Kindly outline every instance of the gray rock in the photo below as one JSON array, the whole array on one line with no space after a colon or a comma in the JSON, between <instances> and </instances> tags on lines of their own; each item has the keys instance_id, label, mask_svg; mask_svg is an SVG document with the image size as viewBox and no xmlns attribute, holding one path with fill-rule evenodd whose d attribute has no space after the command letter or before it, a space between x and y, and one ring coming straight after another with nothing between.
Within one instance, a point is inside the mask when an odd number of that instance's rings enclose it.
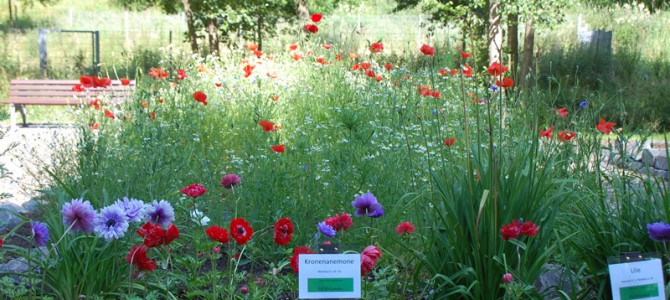
<instances>
[{"instance_id":1,"label":"gray rock","mask_svg":"<svg viewBox=\"0 0 670 300\"><path fill-rule=\"evenodd\" d=\"M37 199L33 199L29 201L22 204L22 206L25 210L30 211L35 211L39 210L39 208L46 204L44 200Z\"/></svg>"},{"instance_id":2,"label":"gray rock","mask_svg":"<svg viewBox=\"0 0 670 300\"><path fill-rule=\"evenodd\" d=\"M4 203L0 205L0 231L11 229L16 226L23 221L15 215L18 213L24 212L24 209L20 206L10 203Z\"/></svg>"},{"instance_id":3,"label":"gray rock","mask_svg":"<svg viewBox=\"0 0 670 300\"><path fill-rule=\"evenodd\" d=\"M665 151L660 151L660 152L654 159L654 168L661 170L668 170L668 166L667 155Z\"/></svg>"},{"instance_id":4,"label":"gray rock","mask_svg":"<svg viewBox=\"0 0 670 300\"><path fill-rule=\"evenodd\" d=\"M27 259L21 257L19 258L13 259L8 262L4 264L0 264L0 274L13 273L24 273L28 271L29 267Z\"/></svg>"},{"instance_id":5,"label":"gray rock","mask_svg":"<svg viewBox=\"0 0 670 300\"><path fill-rule=\"evenodd\" d=\"M541 294L545 295L543 299L562 299L556 291L557 290L562 291L569 295L575 295L580 290L580 286L573 286L573 279L577 277L573 272L561 266L553 264L545 264L543 267L543 271L539 277L534 282L535 289Z\"/></svg>"},{"instance_id":6,"label":"gray rock","mask_svg":"<svg viewBox=\"0 0 670 300\"><path fill-rule=\"evenodd\" d=\"M660 150L652 149L643 149L642 161L645 166L653 166L654 162L654 158L661 152Z\"/></svg>"},{"instance_id":7,"label":"gray rock","mask_svg":"<svg viewBox=\"0 0 670 300\"><path fill-rule=\"evenodd\" d=\"M657 177L661 177L667 179L668 179L668 171L664 170L652 169L650 169L650 173L653 175Z\"/></svg>"}]
</instances>

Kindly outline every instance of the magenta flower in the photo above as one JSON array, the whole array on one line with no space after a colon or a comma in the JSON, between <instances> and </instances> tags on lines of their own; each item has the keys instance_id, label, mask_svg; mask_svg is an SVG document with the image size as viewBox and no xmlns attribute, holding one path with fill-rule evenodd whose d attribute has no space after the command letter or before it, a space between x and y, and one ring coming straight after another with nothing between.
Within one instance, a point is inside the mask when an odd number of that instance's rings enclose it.
<instances>
[{"instance_id":1,"label":"magenta flower","mask_svg":"<svg viewBox=\"0 0 670 300\"><path fill-rule=\"evenodd\" d=\"M240 177L236 174L227 174L221 179L221 183L226 189L230 189L236 185L238 185L241 181Z\"/></svg>"}]
</instances>

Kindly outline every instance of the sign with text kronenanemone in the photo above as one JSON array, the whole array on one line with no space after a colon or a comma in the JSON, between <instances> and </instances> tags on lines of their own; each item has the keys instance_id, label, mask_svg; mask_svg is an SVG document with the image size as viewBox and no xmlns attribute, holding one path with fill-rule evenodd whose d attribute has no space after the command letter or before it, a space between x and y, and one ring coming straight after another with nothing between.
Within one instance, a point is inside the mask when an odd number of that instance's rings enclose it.
<instances>
[{"instance_id":1,"label":"sign with text kronenanemone","mask_svg":"<svg viewBox=\"0 0 670 300\"><path fill-rule=\"evenodd\" d=\"M635 257L608 258L613 300L632 300L636 299L653 300L665 300L664 280L661 259L650 257L644 257L640 254Z\"/></svg>"},{"instance_id":2,"label":"sign with text kronenanemone","mask_svg":"<svg viewBox=\"0 0 670 300\"><path fill-rule=\"evenodd\" d=\"M299 299L321 299L344 298L361 298L361 266L359 254L299 254Z\"/></svg>"}]
</instances>

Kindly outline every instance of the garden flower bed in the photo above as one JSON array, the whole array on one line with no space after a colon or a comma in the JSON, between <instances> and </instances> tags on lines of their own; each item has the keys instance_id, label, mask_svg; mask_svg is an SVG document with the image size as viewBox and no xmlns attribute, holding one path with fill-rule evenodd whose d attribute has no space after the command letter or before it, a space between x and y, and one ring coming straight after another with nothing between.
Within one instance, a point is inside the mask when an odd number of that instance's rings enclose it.
<instances>
[{"instance_id":1,"label":"garden flower bed","mask_svg":"<svg viewBox=\"0 0 670 300\"><path fill-rule=\"evenodd\" d=\"M608 297L607 257L626 251L648 252L662 250L654 240L666 241L664 223L670 210L665 181L646 176L640 188L631 189L632 173L604 173L599 166L602 134L626 141L632 133L612 121L598 117L603 101L597 97L577 98L564 107L544 107L537 98L553 96L542 91L516 89L504 65L470 66L470 53L450 54L425 44L405 58L386 55L383 43L374 43L364 54L344 53L321 40L310 22L308 39L287 46L286 53L263 53L254 46L219 57L172 57L139 77L132 101L116 105L99 98L84 104L72 113L78 121L77 154L59 153L47 170L55 184L45 195L49 200L42 217L24 221L30 230L3 232L5 241L23 238L26 243L3 243L0 256L26 256L31 272L6 277L0 290L11 298L32 296L71 299L80 297L210 299L228 298L279 299L296 297L299 253L319 253L324 246L335 245L339 253L360 253L364 298L456 299L537 298L556 293L569 297ZM534 289L535 283L550 265L562 265L573 290ZM34 247L45 247L41 254L29 250Z\"/></svg>"}]
</instances>

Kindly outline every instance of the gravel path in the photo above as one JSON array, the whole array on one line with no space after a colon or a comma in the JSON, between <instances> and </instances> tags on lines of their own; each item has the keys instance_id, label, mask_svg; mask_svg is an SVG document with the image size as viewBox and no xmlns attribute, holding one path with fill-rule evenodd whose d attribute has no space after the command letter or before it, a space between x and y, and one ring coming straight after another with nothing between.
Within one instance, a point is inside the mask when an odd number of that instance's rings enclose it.
<instances>
[{"instance_id":1,"label":"gravel path","mask_svg":"<svg viewBox=\"0 0 670 300\"><path fill-rule=\"evenodd\" d=\"M52 155L58 148L73 151L74 139L76 132L74 128L62 126L58 127L52 126L50 127L37 127L17 128L10 130L6 128L0 128L0 154L9 149L4 155L0 155L0 162L9 172L8 176L0 179L0 194L7 193L11 196L0 199L0 204L11 203L19 206L40 195L37 190L47 187L52 181L44 170L45 167L57 162Z\"/></svg>"}]
</instances>

